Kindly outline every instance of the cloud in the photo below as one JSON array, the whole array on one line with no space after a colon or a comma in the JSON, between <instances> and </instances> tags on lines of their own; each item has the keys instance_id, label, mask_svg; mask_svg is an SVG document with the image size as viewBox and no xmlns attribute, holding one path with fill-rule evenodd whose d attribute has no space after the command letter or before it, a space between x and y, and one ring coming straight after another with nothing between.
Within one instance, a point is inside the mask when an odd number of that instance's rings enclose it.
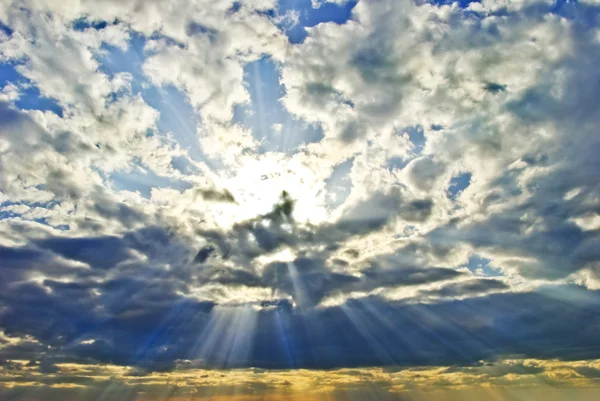
<instances>
[{"instance_id":1,"label":"cloud","mask_svg":"<svg viewBox=\"0 0 600 401\"><path fill-rule=\"evenodd\" d=\"M288 373L265 374L259 369L357 369L351 373L331 373L334 383L358 398L365 398L364 377L371 377L385 396L426 387L519 383L531 386L535 379L590 385L598 377L598 310L600 281L599 187L598 180L600 60L597 7L592 1L554 5L544 2L441 4L403 1L307 2L303 13L270 0L245 1L123 2L74 0L65 3L25 1L0 5L0 95L0 322L1 397L21 397L20 387L44 388L58 398L69 395L68 386L85 386L84 398L101 399L103 388L113 388L118 399L179 393L165 384L170 377L187 382L180 394L242 395L296 386ZM335 386L311 371L302 371L305 389ZM297 147L267 147L260 126L279 131L277 139ZM214 369L255 367L252 380L231 369L221 380ZM293 15L306 40L294 41L287 22ZM258 109L256 128L240 115ZM341 5L350 18L326 15ZM223 382L245 379L242 391ZM274 79L248 82L265 71ZM487 269L475 269L475 260L486 260ZM207 375L205 384L186 371ZM387 376L381 366L399 371Z\"/></svg>"},{"instance_id":2,"label":"cloud","mask_svg":"<svg viewBox=\"0 0 600 401\"><path fill-rule=\"evenodd\" d=\"M302 257L288 263L270 263L260 273L218 265L213 261L201 266L189 264L195 255L160 230L145 230L124 236L86 240L72 252L64 252L66 240L39 242L46 251L6 250L2 252L11 262L2 269L9 273L0 298L3 308L0 318L5 333L11 336L33 338L40 345L53 347L45 355L65 361L78 362L89 359L99 362L137 366L152 370L171 369L176 359L195 359L199 332L210 338L229 325L234 328L251 318L256 320L255 334L246 354L224 356L214 351L203 353L203 366L226 366L303 367L322 367L403 364L443 364L464 363L511 354L548 358L571 358L583 351L591 356L596 346L593 328L596 323L591 313L598 301L597 293L580 288L552 288L534 293L506 293L477 298L469 297L509 288L497 280L475 280L444 284L438 290L420 290L421 297L443 297L451 300L427 305L415 300L393 301L379 296L351 299L337 306L313 309L323 298L339 294L397 288L406 290L411 286L430 285L459 278L465 275L449 268L374 265L355 274L329 272L324 260ZM275 303L255 302L253 307L235 300L223 310L213 301L199 299L196 295L216 284L222 285L221 303L230 288L239 288L248 294L253 287L274 291ZM22 281L30 274L37 275L36 259L54 264L43 281ZM112 244L113 259L85 250L96 241ZM569 305L568 323L559 327L548 325L551 316L565 313L565 299ZM0 350L0 354L35 357L37 346L30 351L18 351L11 345ZM292 363L283 342L284 334L295 344ZM533 338L551 345L545 349L528 345ZM330 351L315 358L311 349L324 347ZM576 329L584 321L590 329L580 333ZM420 355L411 351L424 347L431 352ZM92 268L69 263L62 258L84 263ZM293 308L284 300L290 296L298 308ZM399 341L407 346L399 348L391 345ZM324 320L330 323L314 331ZM305 324L313 330L300 329ZM335 334L345 332L343 339ZM234 315L222 315L229 310Z\"/></svg>"},{"instance_id":3,"label":"cloud","mask_svg":"<svg viewBox=\"0 0 600 401\"><path fill-rule=\"evenodd\" d=\"M427 290L422 292L422 295L438 297L455 297L468 296L472 294L485 294L495 290L506 290L510 287L500 280L492 279L473 279L467 281L452 283L435 290Z\"/></svg>"},{"instance_id":4,"label":"cloud","mask_svg":"<svg viewBox=\"0 0 600 401\"><path fill-rule=\"evenodd\" d=\"M221 192L214 190L201 190L200 193L204 200L220 202L235 202L235 198L233 196L229 191L225 190Z\"/></svg>"},{"instance_id":5,"label":"cloud","mask_svg":"<svg viewBox=\"0 0 600 401\"><path fill-rule=\"evenodd\" d=\"M55 253L70 259L82 262L98 268L108 268L115 267L118 263L128 259L128 255L120 239L116 237L100 237L98 238L52 238L41 241L37 244L40 248L50 250Z\"/></svg>"},{"instance_id":6,"label":"cloud","mask_svg":"<svg viewBox=\"0 0 600 401\"><path fill-rule=\"evenodd\" d=\"M158 399L168 393L172 397L238 396L242 399L276 399L284 394L291 399L317 399L325 395L337 399L349 394L368 396L378 394L385 399L420 396L433 394L452 397L458 390L460 395L487 396L501 397L507 391L524 391L531 395L573 394L585 396L587 387L593 387L597 381L596 377L584 374L597 370L598 360L564 361L508 358L467 365L448 367L441 366L337 369L329 370L279 370L271 371L259 369L210 370L197 367L190 361L179 361L177 371L148 373L127 367L108 365L57 363L58 374L48 375L38 375L43 369L42 364L32 364L25 361L4 363L3 370L10 375L2 381L12 386L3 390L3 396L15 396L26 393L27 389L39 389L45 385L45 395L52 399L92 399L102 393L105 386L111 386L111 391L123 397L145 397L142 399ZM496 386L501 386L504 391L497 393ZM552 391L544 386L548 383L552 384Z\"/></svg>"}]
</instances>

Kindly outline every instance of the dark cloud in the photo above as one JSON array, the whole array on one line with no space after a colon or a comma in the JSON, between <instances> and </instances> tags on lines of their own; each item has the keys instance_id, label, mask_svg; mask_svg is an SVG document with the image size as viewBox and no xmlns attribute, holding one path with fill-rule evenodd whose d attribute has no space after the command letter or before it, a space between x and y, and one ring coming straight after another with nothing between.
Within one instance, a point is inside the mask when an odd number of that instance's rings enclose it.
<instances>
[{"instance_id":1,"label":"dark cloud","mask_svg":"<svg viewBox=\"0 0 600 401\"><path fill-rule=\"evenodd\" d=\"M219 191L212 189L208 189L204 190L197 190L204 200L217 202L234 203L236 202L234 196L227 190Z\"/></svg>"},{"instance_id":2,"label":"dark cloud","mask_svg":"<svg viewBox=\"0 0 600 401\"><path fill-rule=\"evenodd\" d=\"M323 258L303 256L290 263L271 263L261 275L247 271L218 267L211 262L198 269L186 269L172 265L172 272L147 264L115 267L116 260L96 262L97 254L84 251L92 242L83 242L79 253L63 252L66 240L40 241L46 248L112 271L114 278L102 280L74 276L69 280L47 279L40 283L17 280L5 283L0 295L0 324L7 336L30 336L40 343L25 342L3 347L0 358L35 360L43 348L49 369L58 361L95 361L137 366L149 370L172 369L177 360L195 360L199 333L219 333L220 327L214 325L215 308L212 303L197 301L187 295L190 285L208 282L230 285L262 286L291 296L299 308L292 308L285 300L261 304L263 309L250 312L256 319L256 325L237 329L254 330L246 357L211 352L204 354L203 366L317 367L470 363L507 354L520 354L531 357L563 358L592 357L599 344L596 333L600 326L596 311L600 304L600 293L575 287L555 287L532 293L509 293L431 304L408 304L375 297L348 301L341 306L323 309L305 308L317 303L326 296L351 291L368 291L375 288L414 285L452 279L462 274L449 268L419 267L373 263L357 275L330 272ZM506 288L502 283L489 279L446 285L433 295L451 297ZM119 249L132 248L144 251L145 241L167 239L169 234L133 232L121 238L122 244L114 237L92 239ZM12 262L1 267L3 275L20 264L26 267L46 253L17 249L3 252ZM564 324L554 325L555 316L561 316Z\"/></svg>"},{"instance_id":3,"label":"dark cloud","mask_svg":"<svg viewBox=\"0 0 600 401\"><path fill-rule=\"evenodd\" d=\"M405 220L411 222L422 222L428 219L431 214L433 207L433 201L430 199L422 199L409 202L405 208L401 211L400 216Z\"/></svg>"},{"instance_id":4,"label":"dark cloud","mask_svg":"<svg viewBox=\"0 0 600 401\"><path fill-rule=\"evenodd\" d=\"M584 354L592 358L596 355L591 345L597 342L592 329L581 331L575 326L555 325L551 323L553 315L562 313L565 308L572 308L573 314L568 317L568 323L577 325L578 320L591 318L590 327L598 327L599 323L593 312L598 302L598 294L579 289L571 289L568 293L577 298L583 294L583 299L568 305L563 300L552 296L553 289L548 289L548 293L506 294L428 305L404 305L374 298L350 301L342 307L331 308L303 316L301 322L290 316L286 321L291 327L285 329L285 333L293 333L291 340L296 347L294 357L295 366L324 367L398 364L402 365L441 364L468 364L502 355L517 354L528 357L559 358L572 358ZM269 349L268 345L259 340L255 351L259 355ZM273 359L288 358L282 351L280 356L271 343ZM267 316L277 312L265 312Z\"/></svg>"},{"instance_id":5,"label":"dark cloud","mask_svg":"<svg viewBox=\"0 0 600 401\"><path fill-rule=\"evenodd\" d=\"M444 370L443 373L448 373L461 372L465 373L472 372L476 372L480 374L484 373L490 377L501 377L512 374L515 375L532 375L545 372L543 367L536 364L525 364L522 362L503 363L485 362L480 361L469 366L451 366Z\"/></svg>"},{"instance_id":6,"label":"dark cloud","mask_svg":"<svg viewBox=\"0 0 600 401\"><path fill-rule=\"evenodd\" d=\"M262 254L274 251L284 245L293 246L300 242L305 241L309 233L305 229L297 228L293 216L293 211L295 202L286 191L282 191L279 202L275 204L269 213L235 224L229 231L207 230L198 229L197 234L211 242L220 252L222 258L232 258L238 261L243 265L247 264L249 260L256 258ZM288 225L292 227L291 231L283 225ZM202 249L198 255L203 255Z\"/></svg>"},{"instance_id":7,"label":"dark cloud","mask_svg":"<svg viewBox=\"0 0 600 401\"><path fill-rule=\"evenodd\" d=\"M344 255L345 254L352 258L357 258L360 254L360 252L358 250L354 249L348 249L344 251Z\"/></svg>"},{"instance_id":8,"label":"dark cloud","mask_svg":"<svg viewBox=\"0 0 600 401\"><path fill-rule=\"evenodd\" d=\"M399 187L392 187L388 192L378 191L372 194L366 199L358 202L345 211L336 223L329 225L324 225L315 230L315 237L324 240L333 241L340 240L356 235L361 236L381 229L389 223L399 218L411 222L425 222L431 214L435 203L430 199L417 199L411 200L404 194L404 190Z\"/></svg>"},{"instance_id":9,"label":"dark cloud","mask_svg":"<svg viewBox=\"0 0 600 401\"><path fill-rule=\"evenodd\" d=\"M127 247L120 238L107 236L106 237L90 238L51 238L37 241L36 245L41 248L49 250L66 258L86 263L93 267L104 269L115 267L119 263L128 259L130 255L127 250Z\"/></svg>"},{"instance_id":10,"label":"dark cloud","mask_svg":"<svg viewBox=\"0 0 600 401\"><path fill-rule=\"evenodd\" d=\"M210 256L215 250L215 248L211 246L205 246L198 252L193 261L197 263L204 263Z\"/></svg>"},{"instance_id":11,"label":"dark cloud","mask_svg":"<svg viewBox=\"0 0 600 401\"><path fill-rule=\"evenodd\" d=\"M59 198L66 198L79 199L82 195L82 193L78 183L74 182L67 171L58 168L50 171L46 176L45 183L42 187L51 191Z\"/></svg>"},{"instance_id":12,"label":"dark cloud","mask_svg":"<svg viewBox=\"0 0 600 401\"><path fill-rule=\"evenodd\" d=\"M294 209L295 202L290 196L288 192L284 190L280 196L280 202L276 204L271 212L264 217L273 220L283 220L292 218L293 209Z\"/></svg>"},{"instance_id":13,"label":"dark cloud","mask_svg":"<svg viewBox=\"0 0 600 401\"><path fill-rule=\"evenodd\" d=\"M405 266L398 265L387 268L379 267L376 265L361 272L366 278L365 283L361 285L359 289L364 289L369 290L383 287L387 287L423 284L452 279L460 276L463 274L453 269L446 268Z\"/></svg>"},{"instance_id":14,"label":"dark cloud","mask_svg":"<svg viewBox=\"0 0 600 401\"><path fill-rule=\"evenodd\" d=\"M428 296L445 297L454 297L469 296L473 294L484 294L494 290L504 290L509 289L509 286L500 280L492 279L473 279L471 280L448 284L437 290L433 290L421 291L420 294Z\"/></svg>"},{"instance_id":15,"label":"dark cloud","mask_svg":"<svg viewBox=\"0 0 600 401\"><path fill-rule=\"evenodd\" d=\"M344 127L341 131L340 136L341 140L346 143L350 143L364 136L366 131L366 126L355 121L349 121Z\"/></svg>"},{"instance_id":16,"label":"dark cloud","mask_svg":"<svg viewBox=\"0 0 600 401\"><path fill-rule=\"evenodd\" d=\"M333 260L332 258L332 263L338 266L340 266L345 267L349 265L349 262L343 259L334 258Z\"/></svg>"},{"instance_id":17,"label":"dark cloud","mask_svg":"<svg viewBox=\"0 0 600 401\"><path fill-rule=\"evenodd\" d=\"M190 36L199 35L205 35L212 41L217 40L219 33L216 29L206 26L192 20L186 27L186 34Z\"/></svg>"},{"instance_id":18,"label":"dark cloud","mask_svg":"<svg viewBox=\"0 0 600 401\"><path fill-rule=\"evenodd\" d=\"M587 378L600 378L600 369L592 368L594 367L585 366L581 366L579 367L575 367L574 370L580 375Z\"/></svg>"},{"instance_id":19,"label":"dark cloud","mask_svg":"<svg viewBox=\"0 0 600 401\"><path fill-rule=\"evenodd\" d=\"M313 306L319 303L326 295L360 281L360 279L349 275L331 272L324 265L324 261L320 259L314 259L303 257L289 263L276 262L265 267L263 275L263 281L267 286L281 291L292 296L298 305L301 307Z\"/></svg>"},{"instance_id":20,"label":"dark cloud","mask_svg":"<svg viewBox=\"0 0 600 401\"><path fill-rule=\"evenodd\" d=\"M491 93L497 93L506 91L507 87L506 85L499 84L497 83L489 82L485 84L485 90Z\"/></svg>"},{"instance_id":21,"label":"dark cloud","mask_svg":"<svg viewBox=\"0 0 600 401\"><path fill-rule=\"evenodd\" d=\"M92 195L93 204L92 208L97 214L99 216L107 220L113 220L119 222L125 227L131 229L137 224L143 224L146 220L146 216L139 211L125 204L110 198L100 190L96 190Z\"/></svg>"},{"instance_id":22,"label":"dark cloud","mask_svg":"<svg viewBox=\"0 0 600 401\"><path fill-rule=\"evenodd\" d=\"M445 171L445 167L443 163L434 160L430 157L422 157L413 160L408 164L406 168L409 173L409 176L413 184L419 189L425 191L430 190L439 176Z\"/></svg>"},{"instance_id":23,"label":"dark cloud","mask_svg":"<svg viewBox=\"0 0 600 401\"><path fill-rule=\"evenodd\" d=\"M227 267L218 264L211 266L203 266L200 272L198 272L198 279L202 282L209 283L213 283L231 286L239 286L241 285L255 287L261 287L263 284L259 276L254 272L246 270Z\"/></svg>"}]
</instances>

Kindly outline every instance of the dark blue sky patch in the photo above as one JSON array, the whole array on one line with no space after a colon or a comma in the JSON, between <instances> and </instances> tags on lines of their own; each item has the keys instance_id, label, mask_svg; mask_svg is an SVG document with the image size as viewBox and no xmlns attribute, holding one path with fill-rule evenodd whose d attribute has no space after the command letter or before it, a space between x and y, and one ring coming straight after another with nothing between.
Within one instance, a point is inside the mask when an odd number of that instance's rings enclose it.
<instances>
[{"instance_id":1,"label":"dark blue sky patch","mask_svg":"<svg viewBox=\"0 0 600 401\"><path fill-rule=\"evenodd\" d=\"M234 106L234 116L233 121L251 129L254 137L261 142L261 151L276 151L292 153L299 145L319 141L323 136L322 129L295 118L285 109L280 100L285 94L285 87L280 83L279 68L270 58L266 57L257 61L249 63L244 67L244 82L250 94L251 104L239 105Z\"/></svg>"},{"instance_id":2,"label":"dark blue sky patch","mask_svg":"<svg viewBox=\"0 0 600 401\"><path fill-rule=\"evenodd\" d=\"M36 87L32 86L20 92L20 98L14 102L16 106L24 110L31 110L50 111L56 114L60 117L63 117L63 110L56 100L41 95L39 89Z\"/></svg>"},{"instance_id":3,"label":"dark blue sky patch","mask_svg":"<svg viewBox=\"0 0 600 401\"><path fill-rule=\"evenodd\" d=\"M26 220L41 224L52 228L61 231L68 231L71 227L67 224L62 224L54 225L50 223L46 217L35 217L30 219L26 219ZM19 214L5 213L7 212L0 211L0 220L8 218L17 217L21 217L21 215Z\"/></svg>"},{"instance_id":4,"label":"dark blue sky patch","mask_svg":"<svg viewBox=\"0 0 600 401\"><path fill-rule=\"evenodd\" d=\"M61 231L69 231L70 229L70 225L66 224L60 224L52 227L55 229Z\"/></svg>"},{"instance_id":5,"label":"dark blue sky patch","mask_svg":"<svg viewBox=\"0 0 600 401\"><path fill-rule=\"evenodd\" d=\"M152 52L145 50L145 46L149 40L154 40L163 39L168 45L181 47L184 45L170 38L156 33L148 37L138 32L131 31L127 49L125 50L115 46L105 43L101 45L100 51L96 58L100 65L99 70L111 77L116 73L123 72L127 72L133 75L135 81L139 81L140 84L146 81L142 68L147 57L152 55Z\"/></svg>"},{"instance_id":6,"label":"dark blue sky patch","mask_svg":"<svg viewBox=\"0 0 600 401\"><path fill-rule=\"evenodd\" d=\"M132 74L135 83L141 84L145 79L142 71L142 67L145 60L144 47L148 39L143 35L133 32L127 48L125 51L118 47L105 43L102 44L101 51L97 56L97 60L100 65L99 70L112 78L116 73L125 72ZM141 88L134 86L134 93L138 93Z\"/></svg>"},{"instance_id":7,"label":"dark blue sky patch","mask_svg":"<svg viewBox=\"0 0 600 401\"><path fill-rule=\"evenodd\" d=\"M470 257L466 267L472 272L479 275L479 274L483 275L487 277L499 277L503 275L499 270L490 266L491 260L480 256L476 254L470 255Z\"/></svg>"},{"instance_id":8,"label":"dark blue sky patch","mask_svg":"<svg viewBox=\"0 0 600 401\"><path fill-rule=\"evenodd\" d=\"M16 69L16 64L10 63L0 63L0 83L2 88L11 83L18 87L20 96L15 102L15 106L23 110L31 110L50 111L61 117L63 116L63 110L56 100L51 98L42 96L39 89L28 79L19 73Z\"/></svg>"},{"instance_id":9,"label":"dark blue sky patch","mask_svg":"<svg viewBox=\"0 0 600 401\"><path fill-rule=\"evenodd\" d=\"M142 91L142 97L146 103L160 112L160 116L157 126L159 130L162 134L166 134L171 133L173 138L177 141L182 148L187 150L189 156L196 161L205 161L206 158L203 152L202 147L197 135L197 128L200 123L200 117L189 102L187 96L174 86L170 85L163 87L158 87L152 86Z\"/></svg>"},{"instance_id":10,"label":"dark blue sky patch","mask_svg":"<svg viewBox=\"0 0 600 401\"><path fill-rule=\"evenodd\" d=\"M159 111L160 115L157 126L158 130L162 135L171 134L172 138L184 149L193 160L207 162L207 160L197 135L197 128L201 122L200 116L194 109L186 95L173 85L167 85L163 87L158 87L151 84L143 74L143 64L147 56L144 51L148 38L140 34L134 33L126 51L110 45L103 44L103 52L98 58L101 71L112 77L117 73L125 72L132 74L132 95L141 94L144 101L153 108ZM114 94L117 98L123 94ZM176 161L176 165L180 162Z\"/></svg>"},{"instance_id":11,"label":"dark blue sky patch","mask_svg":"<svg viewBox=\"0 0 600 401\"><path fill-rule=\"evenodd\" d=\"M201 171L192 163L191 163L189 159L183 156L172 157L171 166L177 170L181 173L187 175L193 174L197 174Z\"/></svg>"},{"instance_id":12,"label":"dark blue sky patch","mask_svg":"<svg viewBox=\"0 0 600 401\"><path fill-rule=\"evenodd\" d=\"M459 6L461 8L466 8L472 3L478 3L481 1L477 0L457 0L459 1L453 0L416 0L415 2L418 4L422 4L426 3L433 4L439 6L451 5L456 2Z\"/></svg>"},{"instance_id":13,"label":"dark blue sky patch","mask_svg":"<svg viewBox=\"0 0 600 401\"><path fill-rule=\"evenodd\" d=\"M407 134L411 143L414 145L409 155L403 156L394 156L387 160L387 166L390 171L394 169L402 170L416 157L421 154L427 141L425 136L423 127L420 125L406 127L399 131L398 135Z\"/></svg>"},{"instance_id":14,"label":"dark blue sky patch","mask_svg":"<svg viewBox=\"0 0 600 401\"><path fill-rule=\"evenodd\" d=\"M488 14L492 16L507 17L516 16L520 18L525 17L533 19L539 18L543 18L546 14L550 13L558 15L563 18L575 21L579 24L590 27L595 26L600 15L600 7L593 5L583 3L576 0L557 0L550 4L541 2L532 2L520 9L518 13L508 11L506 7L499 8Z\"/></svg>"},{"instance_id":15,"label":"dark blue sky patch","mask_svg":"<svg viewBox=\"0 0 600 401\"><path fill-rule=\"evenodd\" d=\"M332 22L339 24L343 24L350 20L352 11L359 1L351 0L341 5L334 3L328 2L321 5L317 8L313 8L311 0L279 0L278 5L278 14L282 16L290 12L295 12L299 13L299 17L298 24L290 28L284 25L279 27L283 28L290 42L294 44L302 43L306 38L308 34L305 28L315 26L321 23Z\"/></svg>"},{"instance_id":16,"label":"dark blue sky patch","mask_svg":"<svg viewBox=\"0 0 600 401\"><path fill-rule=\"evenodd\" d=\"M600 8L596 5L583 3L575 0L571 1L567 0L557 0L551 10L553 12L567 19L576 21L587 28L592 27L596 27L598 23L598 19L600 16Z\"/></svg>"},{"instance_id":17,"label":"dark blue sky patch","mask_svg":"<svg viewBox=\"0 0 600 401\"><path fill-rule=\"evenodd\" d=\"M106 21L100 20L94 20L90 21L88 18L83 17L74 21L72 25L74 30L79 31L85 31L86 29L90 29L101 30L107 27L110 24ZM118 21L113 22L115 23L111 23L111 25L118 22Z\"/></svg>"},{"instance_id":18,"label":"dark blue sky patch","mask_svg":"<svg viewBox=\"0 0 600 401\"><path fill-rule=\"evenodd\" d=\"M9 83L13 83L13 84L21 82L24 83L28 82L28 80L15 70L15 66L18 64L12 63L0 63L0 85L4 86Z\"/></svg>"},{"instance_id":19,"label":"dark blue sky patch","mask_svg":"<svg viewBox=\"0 0 600 401\"><path fill-rule=\"evenodd\" d=\"M277 12L276 10L271 8L272 9L260 10L255 10L256 14L269 18L273 18L277 17Z\"/></svg>"},{"instance_id":20,"label":"dark blue sky patch","mask_svg":"<svg viewBox=\"0 0 600 401\"><path fill-rule=\"evenodd\" d=\"M241 9L242 5L240 1L235 1L229 9L228 12L232 14L236 13Z\"/></svg>"},{"instance_id":21,"label":"dark blue sky patch","mask_svg":"<svg viewBox=\"0 0 600 401\"><path fill-rule=\"evenodd\" d=\"M5 35L10 36L13 34L13 29L8 26L1 21L0 22L0 31L4 33Z\"/></svg>"},{"instance_id":22,"label":"dark blue sky patch","mask_svg":"<svg viewBox=\"0 0 600 401\"><path fill-rule=\"evenodd\" d=\"M424 130L422 126L418 125L406 128L402 131L407 133L411 142L414 144L413 152L419 155L422 151L426 143L426 138L424 134Z\"/></svg>"},{"instance_id":23,"label":"dark blue sky patch","mask_svg":"<svg viewBox=\"0 0 600 401\"><path fill-rule=\"evenodd\" d=\"M182 191L190 188L194 185L190 182L157 175L152 170L145 168L135 168L131 171L125 172L117 172L110 174L109 179L112 185L115 190L124 190L138 192L144 197L150 199L152 188L170 188Z\"/></svg>"},{"instance_id":24,"label":"dark blue sky patch","mask_svg":"<svg viewBox=\"0 0 600 401\"><path fill-rule=\"evenodd\" d=\"M472 174L467 172L456 176L451 178L449 186L447 190L448 196L449 198L454 199L458 194L469 186L471 181Z\"/></svg>"},{"instance_id":25,"label":"dark blue sky patch","mask_svg":"<svg viewBox=\"0 0 600 401\"><path fill-rule=\"evenodd\" d=\"M24 204L30 207L34 207L51 208L57 206L61 204L62 203L56 200L50 200L52 201L44 202L14 202L8 201L0 203L0 208L2 207L14 205L19 205Z\"/></svg>"},{"instance_id":26,"label":"dark blue sky patch","mask_svg":"<svg viewBox=\"0 0 600 401\"><path fill-rule=\"evenodd\" d=\"M30 208L40 208L51 209L55 207L60 205L60 201L53 200L48 202L12 202L8 201L0 204L0 209L9 206L27 205ZM37 222L41 224L47 225L57 229L64 229L64 227L60 228L60 226L53 226L49 224L46 218L34 218L28 219L22 216L24 215L11 210L0 210L0 220L12 218L21 218L25 220L33 221ZM68 228L68 224L66 227Z\"/></svg>"},{"instance_id":27,"label":"dark blue sky patch","mask_svg":"<svg viewBox=\"0 0 600 401\"><path fill-rule=\"evenodd\" d=\"M22 215L20 214L10 210L0 210L0 220L13 217L18 217ZM3 202L1 203L0 204L0 209L4 208L4 207L23 204L22 202Z\"/></svg>"},{"instance_id":28,"label":"dark blue sky patch","mask_svg":"<svg viewBox=\"0 0 600 401\"><path fill-rule=\"evenodd\" d=\"M0 211L0 220L21 216L21 214L13 212L14 211Z\"/></svg>"}]
</instances>

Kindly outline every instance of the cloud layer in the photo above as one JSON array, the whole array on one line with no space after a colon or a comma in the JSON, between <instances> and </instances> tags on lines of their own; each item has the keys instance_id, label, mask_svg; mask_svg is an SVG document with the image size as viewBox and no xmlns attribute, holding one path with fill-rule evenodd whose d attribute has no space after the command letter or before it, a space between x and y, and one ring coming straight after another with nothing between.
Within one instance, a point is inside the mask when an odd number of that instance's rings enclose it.
<instances>
[{"instance_id":1,"label":"cloud layer","mask_svg":"<svg viewBox=\"0 0 600 401\"><path fill-rule=\"evenodd\" d=\"M543 363L599 359L600 255L599 102L600 84L600 9L594 2L492 1L465 3L395 1L250 1L10 1L0 5L0 358L9 377L0 386L63 384L99 385L80 374L80 369L101 369L104 376L138 373L146 379L173 371L223 368L334 369L391 366L461 366L457 375L488 375L492 379L560 371ZM597 379L597 362L564 367L577 380ZM419 383L421 376L407 380L382 379L391 392ZM481 362L513 359L539 359L538 363L485 365ZM43 383L31 378L32 372L48 374ZM72 367L73 377L60 379Z\"/></svg>"}]
</instances>

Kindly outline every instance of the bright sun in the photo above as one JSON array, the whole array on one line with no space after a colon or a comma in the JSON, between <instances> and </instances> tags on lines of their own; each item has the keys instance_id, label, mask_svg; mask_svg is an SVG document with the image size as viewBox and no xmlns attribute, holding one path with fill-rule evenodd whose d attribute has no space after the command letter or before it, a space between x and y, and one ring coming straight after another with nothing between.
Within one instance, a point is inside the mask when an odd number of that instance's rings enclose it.
<instances>
[{"instance_id":1,"label":"bright sun","mask_svg":"<svg viewBox=\"0 0 600 401\"><path fill-rule=\"evenodd\" d=\"M235 195L237 203L222 215L221 222L228 225L253 218L268 213L279 200L282 192L286 190L295 201L294 216L295 221L317 224L329 219L329 213L325 205L324 188L324 183L311 169L294 160L250 159L246 165L234 177L224 180L224 187L228 188Z\"/></svg>"}]
</instances>

